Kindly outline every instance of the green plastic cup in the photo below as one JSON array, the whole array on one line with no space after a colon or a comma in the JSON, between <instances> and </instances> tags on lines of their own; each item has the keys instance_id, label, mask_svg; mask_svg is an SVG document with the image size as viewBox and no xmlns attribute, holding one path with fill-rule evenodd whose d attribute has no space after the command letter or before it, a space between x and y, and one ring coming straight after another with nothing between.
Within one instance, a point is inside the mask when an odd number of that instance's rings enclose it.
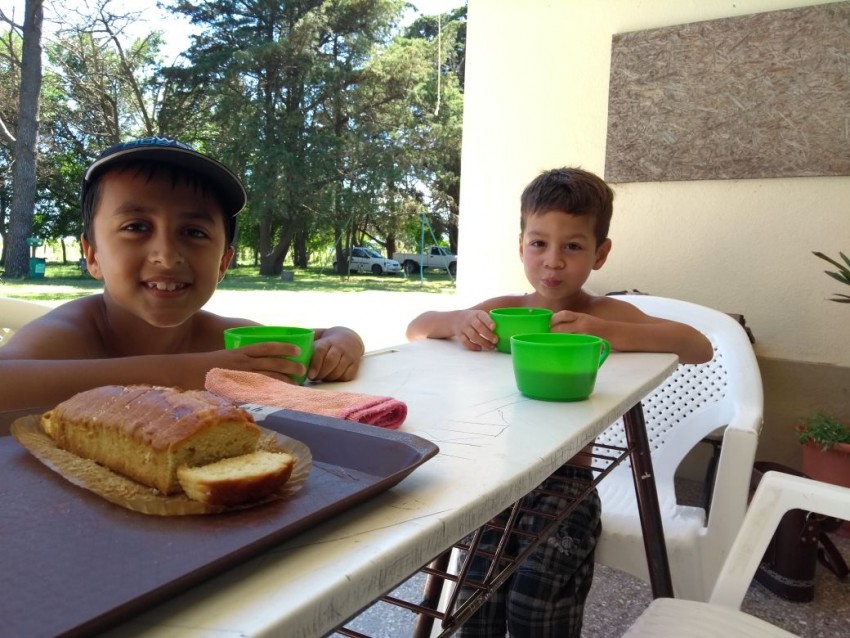
<instances>
[{"instance_id":1,"label":"green plastic cup","mask_svg":"<svg viewBox=\"0 0 850 638\"><path fill-rule=\"evenodd\" d=\"M609 355L611 347L607 340L592 335L561 333L514 335L512 339L512 360L517 386L520 392L529 398L551 401L580 401L588 398L594 390L597 372Z\"/></svg>"},{"instance_id":2,"label":"green plastic cup","mask_svg":"<svg viewBox=\"0 0 850 638\"><path fill-rule=\"evenodd\" d=\"M549 333L551 318L553 314L553 310L542 308L509 307L490 310L489 314L496 326L494 332L498 338L497 350L504 353L511 353L511 337L518 334L543 333Z\"/></svg>"},{"instance_id":3,"label":"green plastic cup","mask_svg":"<svg viewBox=\"0 0 850 638\"><path fill-rule=\"evenodd\" d=\"M224 330L224 340L226 349L232 349L256 343L279 342L294 344L300 348L300 354L286 358L304 365L306 370L309 366L313 352L314 330L296 327L268 326L244 326ZM304 375L292 376L293 381L302 386L306 379L306 371Z\"/></svg>"}]
</instances>

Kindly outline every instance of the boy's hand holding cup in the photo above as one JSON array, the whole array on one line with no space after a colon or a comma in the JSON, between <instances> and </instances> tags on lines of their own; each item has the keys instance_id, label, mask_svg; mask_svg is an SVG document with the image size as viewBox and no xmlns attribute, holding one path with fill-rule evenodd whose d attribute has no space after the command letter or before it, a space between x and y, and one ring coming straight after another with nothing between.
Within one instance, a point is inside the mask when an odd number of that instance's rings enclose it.
<instances>
[{"instance_id":1,"label":"boy's hand holding cup","mask_svg":"<svg viewBox=\"0 0 850 638\"><path fill-rule=\"evenodd\" d=\"M300 351L297 355L285 357L304 366L304 375L291 375L292 381L299 385L304 385L312 356L314 336L314 330L296 327L272 326L242 326L244 327L231 328L224 331L225 348L233 349L257 343L276 342L293 344L298 347Z\"/></svg>"}]
</instances>

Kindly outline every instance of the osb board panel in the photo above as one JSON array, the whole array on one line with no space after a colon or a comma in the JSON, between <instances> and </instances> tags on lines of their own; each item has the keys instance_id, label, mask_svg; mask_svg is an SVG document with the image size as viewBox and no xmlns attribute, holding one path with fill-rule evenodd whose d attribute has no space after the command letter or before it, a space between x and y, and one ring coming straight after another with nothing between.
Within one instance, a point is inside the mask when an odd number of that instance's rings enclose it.
<instances>
[{"instance_id":1,"label":"osb board panel","mask_svg":"<svg viewBox=\"0 0 850 638\"><path fill-rule=\"evenodd\" d=\"M605 179L612 182L660 181L834 175L850 175L850 1L614 35L612 44Z\"/></svg>"}]
</instances>

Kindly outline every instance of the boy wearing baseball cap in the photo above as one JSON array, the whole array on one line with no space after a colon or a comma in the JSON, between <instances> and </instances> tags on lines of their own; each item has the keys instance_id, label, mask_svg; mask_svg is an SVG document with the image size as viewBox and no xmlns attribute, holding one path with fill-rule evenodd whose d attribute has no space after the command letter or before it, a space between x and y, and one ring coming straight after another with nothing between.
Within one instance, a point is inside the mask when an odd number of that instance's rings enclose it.
<instances>
[{"instance_id":1,"label":"boy wearing baseball cap","mask_svg":"<svg viewBox=\"0 0 850 638\"><path fill-rule=\"evenodd\" d=\"M232 258L237 215L246 204L246 195L240 180L226 166L180 142L169 138L150 137L117 144L104 151L85 172L81 193L84 228L81 242L90 274L104 283L104 292L67 302L20 329L0 352L0 410L53 406L78 392L103 385L153 384L203 390L206 372L214 367L257 372L281 379L304 373L302 366L282 357L295 355L295 345L265 342L231 350L224 349L222 332L227 328L255 324L249 320L223 317L202 310L226 272ZM315 380L350 380L355 376L365 347L358 335L347 327L318 329L308 376Z\"/></svg>"}]
</instances>

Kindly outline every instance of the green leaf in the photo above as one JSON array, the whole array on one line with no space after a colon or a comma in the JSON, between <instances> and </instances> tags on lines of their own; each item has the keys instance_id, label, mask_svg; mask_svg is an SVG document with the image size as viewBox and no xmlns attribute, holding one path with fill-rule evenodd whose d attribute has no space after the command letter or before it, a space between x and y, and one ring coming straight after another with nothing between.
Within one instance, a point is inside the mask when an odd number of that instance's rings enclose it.
<instances>
[{"instance_id":1,"label":"green leaf","mask_svg":"<svg viewBox=\"0 0 850 638\"><path fill-rule=\"evenodd\" d=\"M839 443L850 443L850 426L827 414L822 411L819 411L801 420L797 430L799 442L803 444L810 442L825 450Z\"/></svg>"},{"instance_id":2,"label":"green leaf","mask_svg":"<svg viewBox=\"0 0 850 638\"><path fill-rule=\"evenodd\" d=\"M850 280L848 280L848 276L830 271L823 271L828 275L833 278L842 283L850 284Z\"/></svg>"},{"instance_id":3,"label":"green leaf","mask_svg":"<svg viewBox=\"0 0 850 638\"><path fill-rule=\"evenodd\" d=\"M813 254L821 259L822 259L839 268L842 268L842 264L834 260L821 252L813 251Z\"/></svg>"},{"instance_id":4,"label":"green leaf","mask_svg":"<svg viewBox=\"0 0 850 638\"><path fill-rule=\"evenodd\" d=\"M850 259L842 252L838 253L847 265L846 267L841 263L820 252L813 251L813 254L819 258L837 267L840 272L824 271L828 276L845 285L850 286ZM843 294L835 293L836 296L829 300L842 303L850 303L850 296Z\"/></svg>"}]
</instances>

